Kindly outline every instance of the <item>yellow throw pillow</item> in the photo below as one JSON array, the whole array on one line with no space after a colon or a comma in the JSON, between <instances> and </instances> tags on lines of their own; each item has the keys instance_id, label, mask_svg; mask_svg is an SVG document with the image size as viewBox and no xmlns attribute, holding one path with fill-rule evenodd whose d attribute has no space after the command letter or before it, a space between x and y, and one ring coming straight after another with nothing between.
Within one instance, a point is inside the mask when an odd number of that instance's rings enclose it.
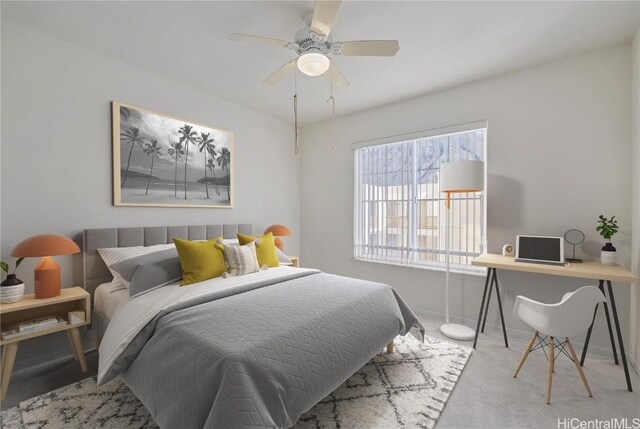
<instances>
[{"instance_id":1,"label":"yellow throw pillow","mask_svg":"<svg viewBox=\"0 0 640 429\"><path fill-rule=\"evenodd\" d=\"M183 273L183 278L180 286L184 286L221 276L226 270L226 266L223 252L220 246L215 244L217 239L205 241L191 241L177 238L173 238L179 257Z\"/></svg>"},{"instance_id":2,"label":"yellow throw pillow","mask_svg":"<svg viewBox=\"0 0 640 429\"><path fill-rule=\"evenodd\" d=\"M278 267L280 264L277 256L274 238L272 233L270 231L269 233L260 237L249 236L241 234L237 234L240 245L245 245L253 241L259 240L256 244L256 253L260 266L266 265L269 267Z\"/></svg>"}]
</instances>

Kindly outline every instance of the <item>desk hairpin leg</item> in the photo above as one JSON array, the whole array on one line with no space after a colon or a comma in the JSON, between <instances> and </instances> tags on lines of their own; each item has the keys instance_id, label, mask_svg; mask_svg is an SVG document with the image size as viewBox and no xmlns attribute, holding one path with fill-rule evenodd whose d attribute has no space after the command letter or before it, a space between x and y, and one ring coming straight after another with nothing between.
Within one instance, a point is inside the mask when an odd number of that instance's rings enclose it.
<instances>
[{"instance_id":1,"label":"desk hairpin leg","mask_svg":"<svg viewBox=\"0 0 640 429\"><path fill-rule=\"evenodd\" d=\"M494 282L492 277L489 288L486 305L484 312L483 320L482 324L481 333L484 333L488 312L489 307L491 299L491 295L493 290L493 286Z\"/></svg>"},{"instance_id":2,"label":"desk hairpin leg","mask_svg":"<svg viewBox=\"0 0 640 429\"><path fill-rule=\"evenodd\" d=\"M497 276L497 272L496 268L489 268L487 274L480 310L478 318L473 347L476 348L478 336L480 331L484 332L489 305L492 291L495 283L495 287L503 333L505 343L505 347L508 347L508 342L500 294ZM485 305L485 299L486 301L486 308ZM484 317L482 316L484 311Z\"/></svg>"},{"instance_id":3,"label":"desk hairpin leg","mask_svg":"<svg viewBox=\"0 0 640 429\"><path fill-rule=\"evenodd\" d=\"M606 320L609 334L614 361L617 366L619 363L617 352L609 311L608 303L604 301L603 305L604 307ZM592 322L588 330L581 356L580 363L581 366L584 366L584 362L586 357L586 354L590 340L591 335L598 309L598 305L596 305ZM606 293L604 287L604 280L599 280L599 288L604 296L606 297Z\"/></svg>"},{"instance_id":4,"label":"desk hairpin leg","mask_svg":"<svg viewBox=\"0 0 640 429\"><path fill-rule=\"evenodd\" d=\"M624 346L615 301L611 281L607 280L608 298L610 302L612 312L617 335L618 343L620 350L620 356L622 360L628 391L633 392L632 388ZM609 316L607 304L606 301L604 304L606 316L615 363L618 364L618 359ZM583 366L591 334L597 311L597 305L596 307L592 323L587 333L580 363ZM600 280L599 287L605 296L607 295L604 289L604 280Z\"/></svg>"},{"instance_id":5,"label":"desk hairpin leg","mask_svg":"<svg viewBox=\"0 0 640 429\"><path fill-rule=\"evenodd\" d=\"M490 281L492 277L493 268L488 268L483 293L477 324L473 346L474 350L476 347L482 319L484 308L485 310L485 302Z\"/></svg>"},{"instance_id":6,"label":"desk hairpin leg","mask_svg":"<svg viewBox=\"0 0 640 429\"><path fill-rule=\"evenodd\" d=\"M584 367L584 363L589 343L596 317L599 304L598 302L595 307L592 322L588 329L584 344L580 361L580 365Z\"/></svg>"},{"instance_id":7,"label":"desk hairpin leg","mask_svg":"<svg viewBox=\"0 0 640 429\"><path fill-rule=\"evenodd\" d=\"M619 365L618 355L614 338L610 316L608 303L604 301L603 305L605 312L606 320L611 343L614 360L615 364ZM606 297L604 286L604 281L600 279L599 287L604 296Z\"/></svg>"},{"instance_id":8,"label":"desk hairpin leg","mask_svg":"<svg viewBox=\"0 0 640 429\"><path fill-rule=\"evenodd\" d=\"M503 334L504 337L505 347L509 348L508 342L505 324L504 320L503 311L500 294L498 283L497 274L497 272L494 268L494 276L495 286L500 316Z\"/></svg>"},{"instance_id":9,"label":"desk hairpin leg","mask_svg":"<svg viewBox=\"0 0 640 429\"><path fill-rule=\"evenodd\" d=\"M618 339L618 344L620 349L620 353L623 364L627 386L629 391L632 392L632 388L628 367L623 341L622 335L618 318L614 295L612 286L611 281L607 280L606 282L613 315L614 322Z\"/></svg>"}]
</instances>

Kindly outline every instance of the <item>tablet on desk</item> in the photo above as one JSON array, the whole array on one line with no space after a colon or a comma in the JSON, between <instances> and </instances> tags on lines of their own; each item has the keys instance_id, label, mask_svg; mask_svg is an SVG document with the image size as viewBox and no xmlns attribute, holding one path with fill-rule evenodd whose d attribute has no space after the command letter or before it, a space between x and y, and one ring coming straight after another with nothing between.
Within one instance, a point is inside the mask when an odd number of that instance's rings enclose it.
<instances>
[{"instance_id":1,"label":"tablet on desk","mask_svg":"<svg viewBox=\"0 0 640 429\"><path fill-rule=\"evenodd\" d=\"M563 237L537 236L518 235L516 241L516 256L515 261L520 262L535 263L555 265L565 265Z\"/></svg>"}]
</instances>

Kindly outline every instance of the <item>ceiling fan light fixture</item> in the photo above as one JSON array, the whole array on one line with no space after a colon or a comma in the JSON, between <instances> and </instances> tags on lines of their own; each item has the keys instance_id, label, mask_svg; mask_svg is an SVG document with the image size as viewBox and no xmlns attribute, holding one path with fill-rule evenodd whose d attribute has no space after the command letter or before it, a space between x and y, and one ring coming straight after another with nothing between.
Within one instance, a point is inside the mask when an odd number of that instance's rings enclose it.
<instances>
[{"instance_id":1,"label":"ceiling fan light fixture","mask_svg":"<svg viewBox=\"0 0 640 429\"><path fill-rule=\"evenodd\" d=\"M309 76L317 76L321 75L327 71L330 66L330 62L329 58L325 55L321 53L317 52L307 52L299 56L297 60L297 66L300 71L305 74Z\"/></svg>"}]
</instances>

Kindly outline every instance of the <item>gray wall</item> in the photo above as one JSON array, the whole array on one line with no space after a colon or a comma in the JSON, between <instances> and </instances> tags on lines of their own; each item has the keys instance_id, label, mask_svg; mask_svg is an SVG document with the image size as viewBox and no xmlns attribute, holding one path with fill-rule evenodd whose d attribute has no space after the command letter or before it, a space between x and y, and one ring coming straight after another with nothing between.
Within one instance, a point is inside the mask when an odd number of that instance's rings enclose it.
<instances>
[{"instance_id":1,"label":"gray wall","mask_svg":"<svg viewBox=\"0 0 640 429\"><path fill-rule=\"evenodd\" d=\"M287 252L298 255L300 234L299 219L299 158L294 155L291 126L265 115L88 51L11 22L2 21L2 35L1 224L1 254L4 261L18 242L34 234L55 233L76 237L82 229L104 227L234 223L252 223L257 233L274 222L290 226L294 236L284 238ZM129 103L235 132L235 158L236 200L234 209L176 208L136 208L112 206L111 119L111 100ZM64 335L21 345L17 366L42 360L45 350L62 353L70 353ZM61 267L63 286L81 285L81 256L56 257ZM17 274L26 281L28 292L32 290L32 270L38 261L34 258L24 262Z\"/></svg>"},{"instance_id":2,"label":"gray wall","mask_svg":"<svg viewBox=\"0 0 640 429\"><path fill-rule=\"evenodd\" d=\"M415 308L440 314L444 312L444 272L352 261L353 213L353 156L351 143L481 120L488 120L488 251L498 253L504 243L513 243L518 233L561 236L569 228L580 228L586 233L586 242L579 248L579 256L597 260L603 239L594 231L598 214L618 215L622 231L614 239L623 265L630 265L631 211L630 196L631 142L630 105L631 73L630 46L627 44L500 76L471 84L358 113L338 120L336 150L331 152L331 123L325 123L306 128L302 134L302 258L306 264L339 274L388 282ZM558 301L565 293L591 281L504 272L499 274L503 289L507 325L516 330L525 330L525 326L511 317L513 299L520 294L548 302ZM484 277L453 274L451 285L451 313L470 322L477 317ZM629 331L629 285L616 284L615 288L625 339ZM607 346L606 325L601 313L594 332L594 346ZM488 322L498 323L495 301Z\"/></svg>"}]
</instances>

